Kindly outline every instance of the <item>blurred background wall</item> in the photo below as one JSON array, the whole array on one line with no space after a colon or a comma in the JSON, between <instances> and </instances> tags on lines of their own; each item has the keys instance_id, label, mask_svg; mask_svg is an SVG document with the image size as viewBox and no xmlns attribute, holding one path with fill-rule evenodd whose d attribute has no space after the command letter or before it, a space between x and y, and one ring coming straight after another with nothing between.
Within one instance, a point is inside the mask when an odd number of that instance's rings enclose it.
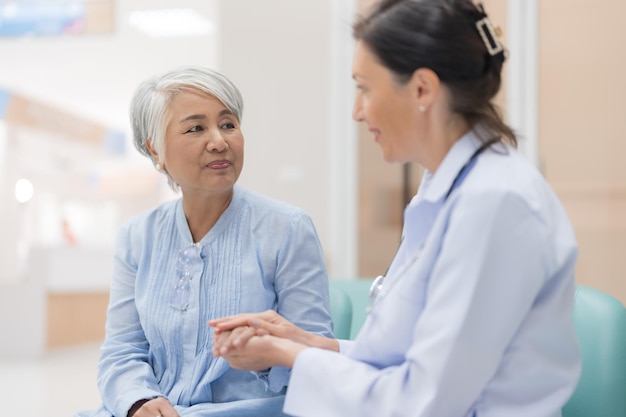
<instances>
[{"instance_id":1,"label":"blurred background wall","mask_svg":"<svg viewBox=\"0 0 626 417\"><path fill-rule=\"evenodd\" d=\"M174 197L164 180L132 146L127 118L128 103L136 85L147 77L179 65L198 64L215 68L230 77L241 89L245 102L243 129L246 140L246 162L239 184L304 208L313 218L324 247L331 278L371 277L385 270L398 244L404 200L415 192L422 172L415 166L386 166L370 134L350 120L354 87L351 78L352 43L350 29L354 14L369 7L372 0L100 0L64 2L72 8L62 13L50 7L59 1L0 2L0 333L4 335L0 356L35 356L54 348L102 338L114 241L118 227L131 216ZM626 55L619 42L626 36L617 19L626 8L619 0L596 1L593 7L579 0L490 0L484 2L495 24L501 26L511 54L505 69L504 89L497 99L507 117L523 135L521 151L540 168L562 200L574 224L581 248L577 272L577 282L601 288L626 302L626 287L623 278L626 244L626 174L622 96L626 95L626 82L622 77Z\"/></svg>"}]
</instances>

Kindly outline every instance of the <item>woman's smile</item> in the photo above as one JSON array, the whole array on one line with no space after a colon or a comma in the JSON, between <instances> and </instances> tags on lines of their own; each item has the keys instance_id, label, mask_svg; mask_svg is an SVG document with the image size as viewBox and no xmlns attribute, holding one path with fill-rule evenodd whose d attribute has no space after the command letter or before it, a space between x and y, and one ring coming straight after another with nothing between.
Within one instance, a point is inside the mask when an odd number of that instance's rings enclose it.
<instances>
[{"instance_id":1,"label":"woman's smile","mask_svg":"<svg viewBox=\"0 0 626 417\"><path fill-rule=\"evenodd\" d=\"M232 166L232 162L228 160L218 160L210 163L206 166L209 168L217 170L220 170L228 168Z\"/></svg>"}]
</instances>

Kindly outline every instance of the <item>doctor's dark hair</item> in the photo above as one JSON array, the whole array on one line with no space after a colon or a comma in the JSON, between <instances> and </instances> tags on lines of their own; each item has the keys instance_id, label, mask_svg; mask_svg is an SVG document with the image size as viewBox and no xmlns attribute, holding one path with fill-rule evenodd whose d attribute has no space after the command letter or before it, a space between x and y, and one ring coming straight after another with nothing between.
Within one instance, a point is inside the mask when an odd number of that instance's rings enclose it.
<instances>
[{"instance_id":1,"label":"doctor's dark hair","mask_svg":"<svg viewBox=\"0 0 626 417\"><path fill-rule=\"evenodd\" d=\"M498 140L507 141L515 147L517 143L516 135L509 126L505 124L496 105L492 101L501 87L501 72L505 57L504 50L491 55L475 23L486 17L485 11L470 0L382 0L373 6L368 14L357 19L353 26L353 36L358 41L362 41L383 65L393 73L396 82L401 85L407 83L415 71L421 67L433 70L450 91L451 110L460 115L472 126L479 123L498 136ZM486 140L494 138L480 138Z\"/></svg>"}]
</instances>

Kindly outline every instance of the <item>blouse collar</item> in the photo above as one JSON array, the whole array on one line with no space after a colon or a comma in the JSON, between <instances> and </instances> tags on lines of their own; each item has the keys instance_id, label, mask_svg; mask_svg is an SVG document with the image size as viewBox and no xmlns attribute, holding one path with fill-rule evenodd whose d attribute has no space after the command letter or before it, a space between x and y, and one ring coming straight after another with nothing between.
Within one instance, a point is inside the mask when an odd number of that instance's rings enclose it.
<instances>
[{"instance_id":1,"label":"blouse collar","mask_svg":"<svg viewBox=\"0 0 626 417\"><path fill-rule=\"evenodd\" d=\"M202 246L205 246L215 240L233 221L242 202L243 196L242 191L236 184L233 189L233 195L229 205L219 218L215 224L198 243ZM176 215L175 213L177 227L184 239L191 243L193 243L192 235L187 222L182 205L182 198L179 199L176 205Z\"/></svg>"}]
</instances>

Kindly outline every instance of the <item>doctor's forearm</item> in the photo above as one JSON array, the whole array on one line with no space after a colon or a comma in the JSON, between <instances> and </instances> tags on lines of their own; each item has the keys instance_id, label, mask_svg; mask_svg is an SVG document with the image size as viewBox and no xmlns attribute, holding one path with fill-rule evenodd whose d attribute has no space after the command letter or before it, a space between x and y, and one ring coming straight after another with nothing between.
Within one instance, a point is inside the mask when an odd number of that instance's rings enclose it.
<instances>
[{"instance_id":1,"label":"doctor's forearm","mask_svg":"<svg viewBox=\"0 0 626 417\"><path fill-rule=\"evenodd\" d=\"M337 340L333 338L330 338L309 333L309 336L306 341L306 345L310 347L314 347L326 350L334 351L339 353L339 344Z\"/></svg>"}]
</instances>

